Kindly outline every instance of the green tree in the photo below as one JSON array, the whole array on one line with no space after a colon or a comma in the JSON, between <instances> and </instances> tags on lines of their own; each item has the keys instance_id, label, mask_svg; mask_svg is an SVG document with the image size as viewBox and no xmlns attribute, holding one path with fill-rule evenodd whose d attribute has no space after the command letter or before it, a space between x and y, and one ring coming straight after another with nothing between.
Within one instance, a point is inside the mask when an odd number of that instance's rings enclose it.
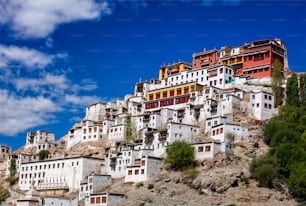
<instances>
[{"instance_id":1,"label":"green tree","mask_svg":"<svg viewBox=\"0 0 306 206\"><path fill-rule=\"evenodd\" d=\"M167 147L166 152L167 155L165 159L165 162L170 165L171 168L175 170L182 170L188 168L193 167L195 162L194 157L194 148L190 145L187 143L183 141L176 141Z\"/></svg>"},{"instance_id":2,"label":"green tree","mask_svg":"<svg viewBox=\"0 0 306 206\"><path fill-rule=\"evenodd\" d=\"M47 150L41 150L38 154L39 156L39 160L43 160L47 158L49 154L49 151Z\"/></svg>"},{"instance_id":3,"label":"green tree","mask_svg":"<svg viewBox=\"0 0 306 206\"><path fill-rule=\"evenodd\" d=\"M299 163L295 164L293 168L288 181L288 185L289 189L295 196L306 199L306 166L305 162L303 163Z\"/></svg>"},{"instance_id":4,"label":"green tree","mask_svg":"<svg viewBox=\"0 0 306 206\"><path fill-rule=\"evenodd\" d=\"M306 73L305 73L301 75L300 78L300 87L299 91L300 95L300 106L304 109L306 110Z\"/></svg>"},{"instance_id":5,"label":"green tree","mask_svg":"<svg viewBox=\"0 0 306 206\"><path fill-rule=\"evenodd\" d=\"M277 61L275 62L274 62L272 70L272 84L271 84L274 96L274 106L276 107L280 105L282 100L282 91L281 87L283 75L282 74L282 69L281 64Z\"/></svg>"},{"instance_id":6,"label":"green tree","mask_svg":"<svg viewBox=\"0 0 306 206\"><path fill-rule=\"evenodd\" d=\"M299 94L298 81L297 77L295 73L293 73L292 77L291 77L287 79L286 92L286 104L299 107Z\"/></svg>"},{"instance_id":7,"label":"green tree","mask_svg":"<svg viewBox=\"0 0 306 206\"><path fill-rule=\"evenodd\" d=\"M253 178L254 178L259 182L259 186L262 187L267 187L272 188L274 180L277 178L278 174L278 167L277 163L275 159L268 155L262 157L253 159L252 164L251 162L250 170L252 177Z\"/></svg>"},{"instance_id":8,"label":"green tree","mask_svg":"<svg viewBox=\"0 0 306 206\"><path fill-rule=\"evenodd\" d=\"M1 185L0 187L0 206L1 204L1 203L7 199L9 196L10 198L10 194L8 190L9 189L3 188Z\"/></svg>"},{"instance_id":9,"label":"green tree","mask_svg":"<svg viewBox=\"0 0 306 206\"><path fill-rule=\"evenodd\" d=\"M125 132L124 130L125 139L128 141L135 141L138 137L138 135L134 124L132 120L131 116L127 116L125 120Z\"/></svg>"},{"instance_id":10,"label":"green tree","mask_svg":"<svg viewBox=\"0 0 306 206\"><path fill-rule=\"evenodd\" d=\"M17 170L16 169L16 159L14 158L12 158L10 162L9 170L10 174L10 176L14 176L15 175Z\"/></svg>"},{"instance_id":11,"label":"green tree","mask_svg":"<svg viewBox=\"0 0 306 206\"><path fill-rule=\"evenodd\" d=\"M289 143L285 143L285 144L280 145L277 147L273 148L270 150L270 154L275 158L278 164L280 169L279 170L280 174L284 176L285 178L289 178L290 173L293 168L293 165L300 162L305 162L306 164L306 153L302 147L300 145L296 144Z\"/></svg>"}]
</instances>

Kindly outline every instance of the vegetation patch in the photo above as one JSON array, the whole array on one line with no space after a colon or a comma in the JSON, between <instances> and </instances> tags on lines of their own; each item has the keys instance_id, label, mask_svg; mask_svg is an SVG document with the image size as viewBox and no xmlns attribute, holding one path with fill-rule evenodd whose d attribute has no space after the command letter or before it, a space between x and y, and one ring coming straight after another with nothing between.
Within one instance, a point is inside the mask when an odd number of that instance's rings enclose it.
<instances>
[{"instance_id":1,"label":"vegetation patch","mask_svg":"<svg viewBox=\"0 0 306 206\"><path fill-rule=\"evenodd\" d=\"M181 171L188 168L192 168L195 166L194 151L193 147L187 143L183 141L176 141L167 147L166 152L167 155L165 159L164 159L166 163L170 166L171 169L177 170L181 170Z\"/></svg>"}]
</instances>

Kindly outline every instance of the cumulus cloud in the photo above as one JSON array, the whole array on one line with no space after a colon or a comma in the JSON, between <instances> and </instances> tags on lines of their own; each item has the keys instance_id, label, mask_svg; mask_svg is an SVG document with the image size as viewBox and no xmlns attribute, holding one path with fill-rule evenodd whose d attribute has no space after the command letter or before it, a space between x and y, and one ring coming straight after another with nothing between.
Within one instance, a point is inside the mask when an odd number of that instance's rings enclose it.
<instances>
[{"instance_id":1,"label":"cumulus cloud","mask_svg":"<svg viewBox=\"0 0 306 206\"><path fill-rule=\"evenodd\" d=\"M34 67L38 68L42 68L46 66L52 62L55 57L54 55L48 55L46 54L33 49L30 49L26 47L18 47L13 45L11 46L1 45L0 43L0 65L1 67L5 67L9 65L11 63L17 63L28 68L34 68Z\"/></svg>"},{"instance_id":2,"label":"cumulus cloud","mask_svg":"<svg viewBox=\"0 0 306 206\"><path fill-rule=\"evenodd\" d=\"M91 96L88 94L84 96L80 94L82 90L88 92L97 89L96 82L90 79L85 79L81 80L77 83L73 82L69 77L69 72L56 68L56 62L60 59L65 58L66 54L48 54L33 49L29 49L25 47L9 46L0 45L0 62L1 66L0 73L0 118L3 125L0 129L0 134L5 135L12 136L31 128L56 122L60 112L77 112L81 109L84 109L84 105L91 104L99 99L95 96ZM17 65L21 65L16 69L12 69ZM41 69L32 69L37 67Z\"/></svg>"},{"instance_id":3,"label":"cumulus cloud","mask_svg":"<svg viewBox=\"0 0 306 206\"><path fill-rule=\"evenodd\" d=\"M11 135L15 135L19 132L35 126L43 125L54 120L54 112L60 111L61 109L56 103L49 99L45 98L41 96L33 97L29 96L25 97L19 97L15 95L4 89L0 89L0 105L5 105L0 107L0 114L2 125L0 128L0 134Z\"/></svg>"},{"instance_id":4,"label":"cumulus cloud","mask_svg":"<svg viewBox=\"0 0 306 206\"><path fill-rule=\"evenodd\" d=\"M98 18L102 15L110 15L112 12L107 1L83 0L12 0L2 0L0 3L0 23L5 24L9 24L16 34L25 38L39 38L46 37L55 30L58 25L60 24L83 20L93 20Z\"/></svg>"}]
</instances>

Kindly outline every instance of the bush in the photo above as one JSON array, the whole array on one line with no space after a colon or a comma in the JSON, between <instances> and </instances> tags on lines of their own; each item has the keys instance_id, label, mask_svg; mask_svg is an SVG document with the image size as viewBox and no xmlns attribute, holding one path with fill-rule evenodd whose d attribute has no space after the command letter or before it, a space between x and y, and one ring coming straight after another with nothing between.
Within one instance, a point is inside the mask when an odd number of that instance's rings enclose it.
<instances>
[{"instance_id":1,"label":"bush","mask_svg":"<svg viewBox=\"0 0 306 206\"><path fill-rule=\"evenodd\" d=\"M1 204L1 203L7 199L9 196L10 198L10 194L8 190L9 189L3 188L1 185L0 187L0 206Z\"/></svg>"},{"instance_id":2,"label":"bush","mask_svg":"<svg viewBox=\"0 0 306 206\"><path fill-rule=\"evenodd\" d=\"M39 156L39 160L43 160L47 158L49 154L49 151L47 150L41 150L38 154Z\"/></svg>"},{"instance_id":3,"label":"bush","mask_svg":"<svg viewBox=\"0 0 306 206\"><path fill-rule=\"evenodd\" d=\"M256 179L259 183L259 186L262 187L267 187L272 188L273 186L273 182L276 178L278 175L278 167L276 161L272 157L268 156L263 156L265 157L258 158L253 160L251 165L250 167L250 171L252 175L252 177Z\"/></svg>"},{"instance_id":4,"label":"bush","mask_svg":"<svg viewBox=\"0 0 306 206\"><path fill-rule=\"evenodd\" d=\"M247 176L243 176L241 179L241 183L242 181L245 185L249 185L249 178Z\"/></svg>"},{"instance_id":5,"label":"bush","mask_svg":"<svg viewBox=\"0 0 306 206\"><path fill-rule=\"evenodd\" d=\"M304 163L298 163L300 164L295 164L290 174L288 182L289 189L295 196L306 199L306 164Z\"/></svg>"},{"instance_id":6,"label":"bush","mask_svg":"<svg viewBox=\"0 0 306 206\"><path fill-rule=\"evenodd\" d=\"M18 177L12 176L10 176L5 179L10 185L14 185L18 180Z\"/></svg>"},{"instance_id":7,"label":"bush","mask_svg":"<svg viewBox=\"0 0 306 206\"><path fill-rule=\"evenodd\" d=\"M140 182L136 184L136 188L143 187L144 183L143 185L143 182Z\"/></svg>"},{"instance_id":8,"label":"bush","mask_svg":"<svg viewBox=\"0 0 306 206\"><path fill-rule=\"evenodd\" d=\"M167 155L165 159L165 162L170 165L171 168L175 170L182 170L187 168L194 167L195 163L194 158L194 148L187 143L182 141L176 141L167 147L166 152Z\"/></svg>"},{"instance_id":9,"label":"bush","mask_svg":"<svg viewBox=\"0 0 306 206\"><path fill-rule=\"evenodd\" d=\"M10 176L14 176L15 175L17 170L16 169L16 162L15 158L12 158L10 162L9 171L10 172Z\"/></svg>"}]
</instances>

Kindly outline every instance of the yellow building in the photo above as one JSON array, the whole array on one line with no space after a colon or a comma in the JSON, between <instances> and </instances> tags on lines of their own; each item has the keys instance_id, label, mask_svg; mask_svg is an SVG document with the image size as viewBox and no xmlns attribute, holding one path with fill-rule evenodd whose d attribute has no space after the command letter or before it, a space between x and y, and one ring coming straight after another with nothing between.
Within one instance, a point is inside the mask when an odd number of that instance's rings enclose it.
<instances>
[{"instance_id":1,"label":"yellow building","mask_svg":"<svg viewBox=\"0 0 306 206\"><path fill-rule=\"evenodd\" d=\"M178 62L180 63L177 63L160 67L159 74L159 80L161 80L167 78L173 74L176 74L182 72L182 71L188 69L186 70L191 70L191 65L187 63L183 62Z\"/></svg>"},{"instance_id":2,"label":"yellow building","mask_svg":"<svg viewBox=\"0 0 306 206\"><path fill-rule=\"evenodd\" d=\"M153 109L161 107L170 106L170 105L187 103L188 102L190 97L190 93L197 90L202 90L204 86L196 83L197 82L190 82L192 83L188 83L167 87L150 91L148 93L146 105L146 109Z\"/></svg>"}]
</instances>

